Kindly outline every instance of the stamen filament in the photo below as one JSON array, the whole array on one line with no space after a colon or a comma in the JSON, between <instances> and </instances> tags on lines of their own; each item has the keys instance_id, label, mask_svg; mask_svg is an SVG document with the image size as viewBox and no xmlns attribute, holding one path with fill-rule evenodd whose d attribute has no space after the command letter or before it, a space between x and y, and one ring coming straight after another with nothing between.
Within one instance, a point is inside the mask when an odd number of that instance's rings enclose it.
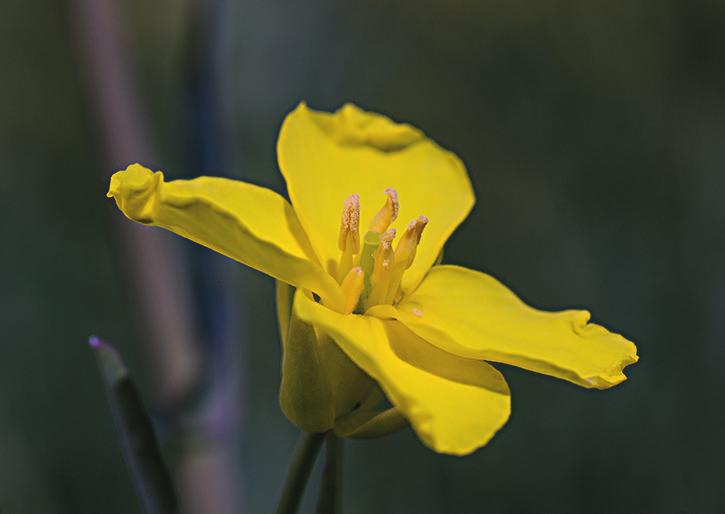
<instances>
[{"instance_id":1,"label":"stamen filament","mask_svg":"<svg viewBox=\"0 0 725 514\"><path fill-rule=\"evenodd\" d=\"M406 268L403 262L395 262L392 267L388 284L384 298L380 303L387 304L394 304L399 291L403 276L405 272Z\"/></svg>"},{"instance_id":2,"label":"stamen filament","mask_svg":"<svg viewBox=\"0 0 725 514\"><path fill-rule=\"evenodd\" d=\"M347 273L353 268L354 255L349 244L344 250L342 250L338 265L337 276L338 283L342 283L343 279L347 276Z\"/></svg>"}]
</instances>

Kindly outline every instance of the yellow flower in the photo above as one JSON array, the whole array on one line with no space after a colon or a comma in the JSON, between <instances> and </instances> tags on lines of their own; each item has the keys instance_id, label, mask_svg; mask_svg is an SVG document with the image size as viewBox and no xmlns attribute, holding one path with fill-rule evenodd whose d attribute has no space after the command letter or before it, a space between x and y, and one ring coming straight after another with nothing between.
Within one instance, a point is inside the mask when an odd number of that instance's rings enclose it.
<instances>
[{"instance_id":1,"label":"yellow flower","mask_svg":"<svg viewBox=\"0 0 725 514\"><path fill-rule=\"evenodd\" d=\"M457 266L437 264L446 240L469 213L475 201L463 162L414 128L347 104L334 114L314 112L303 103L284 119L276 148L291 203L271 190L241 182L210 177L164 182L163 174L134 164L112 176L109 194L129 219L167 229L278 279L278 310L284 350L280 402L287 417L307 431L335 430L340 436L375 437L398 428L408 421L425 444L437 452L462 455L486 444L510 416L510 391L502 375L486 361L506 363L569 381L586 388L605 389L626 380L622 368L638 360L635 344L590 322L588 311L546 312L529 307L492 276ZM385 396L393 407L378 407Z\"/></svg>"}]
</instances>

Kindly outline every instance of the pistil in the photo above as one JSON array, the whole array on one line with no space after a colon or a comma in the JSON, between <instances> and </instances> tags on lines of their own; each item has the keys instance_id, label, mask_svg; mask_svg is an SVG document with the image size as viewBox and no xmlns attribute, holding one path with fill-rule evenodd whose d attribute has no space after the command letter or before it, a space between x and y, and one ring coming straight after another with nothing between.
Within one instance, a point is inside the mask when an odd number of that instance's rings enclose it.
<instances>
[{"instance_id":1,"label":"pistil","mask_svg":"<svg viewBox=\"0 0 725 514\"><path fill-rule=\"evenodd\" d=\"M366 302L366 308L370 306L382 303L385 299L388 288L395 257L395 253L392 247L392 243L396 234L396 229L389 229L382 235L380 243L374 254L374 264L373 273L371 279L371 290Z\"/></svg>"},{"instance_id":2,"label":"pistil","mask_svg":"<svg viewBox=\"0 0 725 514\"><path fill-rule=\"evenodd\" d=\"M373 231L368 231L364 237L362 250L360 256L359 264L364 273L364 289L360 298L360 309L361 311L371 290L371 279L375 263L374 254L379 246L381 239L381 234Z\"/></svg>"}]
</instances>

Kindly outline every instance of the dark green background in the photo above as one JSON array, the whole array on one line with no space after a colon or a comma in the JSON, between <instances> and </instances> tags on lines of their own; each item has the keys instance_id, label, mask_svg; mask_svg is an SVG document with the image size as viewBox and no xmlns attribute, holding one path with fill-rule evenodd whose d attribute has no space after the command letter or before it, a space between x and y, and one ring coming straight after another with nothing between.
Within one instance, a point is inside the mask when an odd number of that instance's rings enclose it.
<instances>
[{"instance_id":1,"label":"dark green background","mask_svg":"<svg viewBox=\"0 0 725 514\"><path fill-rule=\"evenodd\" d=\"M233 127L231 174L282 190L274 153L276 133L284 115L303 99L318 109L334 109L347 100L413 124L464 159L479 199L474 212L446 247L446 260L490 272L540 308L587 307L600 322L636 341L642 361L627 370L630 380L608 392L582 390L568 383L503 366L513 394L512 419L488 446L467 458L440 457L423 447L410 430L382 440L346 443L345 512L350 513L725 513L725 345L722 322L725 309L725 4L720 0L599 2L581 1L341 2L317 0L312 2L236 1L218 29L224 32L221 60L230 92L223 112ZM121 346L148 397L149 370L110 219L120 215L104 197L109 169L101 148L73 26L74 2L5 0L0 11L0 390L0 509L4 514L139 512L86 338L93 332ZM244 430L241 455L245 512L271 512L297 434L276 405L280 360L273 306L273 281L246 269L240 279L244 325ZM183 96L185 2L121 2L139 90L160 156L153 164L173 176L201 174L184 163Z\"/></svg>"}]
</instances>

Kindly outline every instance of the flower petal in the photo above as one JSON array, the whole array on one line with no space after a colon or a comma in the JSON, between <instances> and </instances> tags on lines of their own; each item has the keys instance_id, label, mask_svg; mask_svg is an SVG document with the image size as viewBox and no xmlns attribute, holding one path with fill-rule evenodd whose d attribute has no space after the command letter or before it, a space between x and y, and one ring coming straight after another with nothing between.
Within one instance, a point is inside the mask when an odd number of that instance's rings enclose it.
<instances>
[{"instance_id":1,"label":"flower petal","mask_svg":"<svg viewBox=\"0 0 725 514\"><path fill-rule=\"evenodd\" d=\"M412 291L435 261L448 237L465 218L474 204L473 191L464 166L454 154L443 149L418 130L407 124L397 124L383 116L363 111L349 103L333 114L313 111L303 103L287 116L281 128L277 148L280 168L286 180L290 199L325 268L333 273L340 255L337 245L340 217L344 200L351 194L359 194L361 207L360 227L363 234L385 199L384 190L389 187L397 190L400 202L399 216L392 226L402 233L410 221L421 215L427 216L430 221L422 238L414 264L406 273L403 282L404 291Z\"/></svg>"},{"instance_id":2,"label":"flower petal","mask_svg":"<svg viewBox=\"0 0 725 514\"><path fill-rule=\"evenodd\" d=\"M439 348L463 357L506 363L566 380L587 388L608 388L625 380L624 367L638 360L635 345L621 336L610 332L600 325L589 323L590 313L582 310L547 312L529 307L512 292L491 276L461 267L444 265L434 267L414 293L405 298L396 306L378 306L369 310L368 314L381 317L398 319L414 332Z\"/></svg>"},{"instance_id":3,"label":"flower petal","mask_svg":"<svg viewBox=\"0 0 725 514\"><path fill-rule=\"evenodd\" d=\"M423 442L437 452L459 455L467 454L484 445L507 420L510 412L510 395L508 387L502 375L487 363L458 357L436 348L414 334L400 323L358 315L341 315L298 293L295 303L296 313L304 320L327 332L356 364L377 381L394 406L408 419Z\"/></svg>"},{"instance_id":4,"label":"flower petal","mask_svg":"<svg viewBox=\"0 0 725 514\"><path fill-rule=\"evenodd\" d=\"M305 233L289 203L273 191L246 183L217 177L201 177L191 180L164 181L163 172L154 173L141 165L135 164L112 175L108 196L114 198L118 206L128 218L144 224L160 226L287 283L313 291L321 296L329 306L338 306L342 301L339 285L319 265Z\"/></svg>"}]
</instances>

